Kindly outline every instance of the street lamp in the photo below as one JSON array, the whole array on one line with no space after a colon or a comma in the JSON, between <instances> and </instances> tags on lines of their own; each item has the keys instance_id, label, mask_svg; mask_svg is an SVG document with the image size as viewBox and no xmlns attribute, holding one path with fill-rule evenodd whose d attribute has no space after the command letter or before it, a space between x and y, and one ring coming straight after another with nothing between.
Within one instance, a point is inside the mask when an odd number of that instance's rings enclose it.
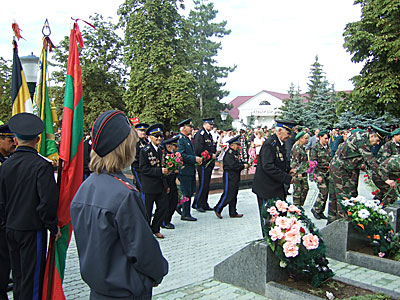
<instances>
[{"instance_id":1,"label":"street lamp","mask_svg":"<svg viewBox=\"0 0 400 300\"><path fill-rule=\"evenodd\" d=\"M226 121L228 114L229 113L225 111L221 111L220 114L222 121Z\"/></svg>"},{"instance_id":2,"label":"street lamp","mask_svg":"<svg viewBox=\"0 0 400 300\"><path fill-rule=\"evenodd\" d=\"M32 102L33 101L36 85L38 73L38 67L39 57L35 56L32 52L31 55L22 57L20 57L20 59L27 83L31 98Z\"/></svg>"}]
</instances>

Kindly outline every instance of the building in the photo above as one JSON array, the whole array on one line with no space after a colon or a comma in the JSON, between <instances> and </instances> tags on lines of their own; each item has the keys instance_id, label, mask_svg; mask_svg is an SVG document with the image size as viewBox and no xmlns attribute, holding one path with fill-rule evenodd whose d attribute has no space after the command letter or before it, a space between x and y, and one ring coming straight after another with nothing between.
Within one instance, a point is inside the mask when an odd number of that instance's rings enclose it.
<instances>
[{"instance_id":1,"label":"building","mask_svg":"<svg viewBox=\"0 0 400 300\"><path fill-rule=\"evenodd\" d=\"M280 108L283 104L283 99L289 98L289 94L285 94L263 90L262 91L253 96L239 96L234 99L228 104L232 106L232 109L228 112L233 119L232 126L236 129L244 128L248 126L255 127L259 126L271 128L275 122L274 119L280 112Z\"/></svg>"}]
</instances>

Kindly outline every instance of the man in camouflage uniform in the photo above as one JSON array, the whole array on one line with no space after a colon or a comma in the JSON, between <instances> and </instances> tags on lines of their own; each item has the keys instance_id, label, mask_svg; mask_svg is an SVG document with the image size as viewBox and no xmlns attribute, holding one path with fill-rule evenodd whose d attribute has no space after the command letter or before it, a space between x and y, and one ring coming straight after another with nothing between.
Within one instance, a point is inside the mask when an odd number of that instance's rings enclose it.
<instances>
[{"instance_id":1,"label":"man in camouflage uniform","mask_svg":"<svg viewBox=\"0 0 400 300\"><path fill-rule=\"evenodd\" d=\"M381 165L377 172L377 178L374 178L374 182L378 187L383 195L388 194L384 199L380 199L386 204L391 204L395 202L398 198L398 196L395 191L396 181L400 176L400 155L396 154L389 157L381 163Z\"/></svg>"},{"instance_id":2,"label":"man in camouflage uniform","mask_svg":"<svg viewBox=\"0 0 400 300\"><path fill-rule=\"evenodd\" d=\"M393 155L400 154L400 128L398 128L391 133L392 139L383 145L380 149L378 153L378 157L382 162L386 160L388 158Z\"/></svg>"},{"instance_id":3,"label":"man in camouflage uniform","mask_svg":"<svg viewBox=\"0 0 400 300\"><path fill-rule=\"evenodd\" d=\"M327 202L329 190L328 191L329 183L329 164L331 160L331 150L328 145L329 141L329 130L323 130L318 133L319 141L310 151L310 161L317 161L317 165L315 171L316 178L317 184L319 190L319 194L317 199L311 211L316 219L327 219L323 212L324 212L326 203Z\"/></svg>"},{"instance_id":4,"label":"man in camouflage uniform","mask_svg":"<svg viewBox=\"0 0 400 300\"><path fill-rule=\"evenodd\" d=\"M309 188L308 183L308 175L306 171L303 166L305 166L308 160L308 157L305 148L306 144L308 143L309 135L304 132L305 131L300 131L295 138L296 141L291 151L291 168L296 170L296 175L294 176L293 187L293 203L297 206L303 206L306 199Z\"/></svg>"},{"instance_id":5,"label":"man in camouflage uniform","mask_svg":"<svg viewBox=\"0 0 400 300\"><path fill-rule=\"evenodd\" d=\"M355 170L360 170L363 164L367 164L375 173L379 167L378 159L372 154L370 147L377 144L379 140L379 138L375 130L371 130L370 132L364 131L355 132L345 141L343 146L337 151L335 156L330 163L330 170L335 190L336 199L329 199L329 214L328 221L331 222L344 216L343 212L340 206L340 202L346 197L351 197L353 192L354 186L351 182Z\"/></svg>"}]
</instances>

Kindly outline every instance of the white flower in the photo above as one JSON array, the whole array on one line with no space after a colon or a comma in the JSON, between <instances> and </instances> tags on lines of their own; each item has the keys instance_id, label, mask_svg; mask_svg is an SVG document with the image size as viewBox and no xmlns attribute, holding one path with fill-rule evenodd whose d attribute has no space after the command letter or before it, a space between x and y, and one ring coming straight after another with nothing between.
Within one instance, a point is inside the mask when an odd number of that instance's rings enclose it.
<instances>
[{"instance_id":1,"label":"white flower","mask_svg":"<svg viewBox=\"0 0 400 300\"><path fill-rule=\"evenodd\" d=\"M281 268L285 268L287 266L286 262L282 261L280 261L280 266Z\"/></svg>"},{"instance_id":2,"label":"white flower","mask_svg":"<svg viewBox=\"0 0 400 300\"><path fill-rule=\"evenodd\" d=\"M342 203L345 207L350 206L355 206L354 202L350 199L351 200L343 200Z\"/></svg>"},{"instance_id":3,"label":"white flower","mask_svg":"<svg viewBox=\"0 0 400 300\"><path fill-rule=\"evenodd\" d=\"M375 204L376 206L380 206L381 201L379 200L372 200Z\"/></svg>"},{"instance_id":4,"label":"white flower","mask_svg":"<svg viewBox=\"0 0 400 300\"><path fill-rule=\"evenodd\" d=\"M363 219L367 219L370 215L370 212L366 209L362 209L358 212L358 216Z\"/></svg>"},{"instance_id":5,"label":"white flower","mask_svg":"<svg viewBox=\"0 0 400 300\"><path fill-rule=\"evenodd\" d=\"M374 201L372 200L368 200L363 204L368 208L372 208L376 207L376 205Z\"/></svg>"},{"instance_id":6,"label":"white flower","mask_svg":"<svg viewBox=\"0 0 400 300\"><path fill-rule=\"evenodd\" d=\"M378 213L382 215L387 215L387 211L386 211L383 209L379 209Z\"/></svg>"},{"instance_id":7,"label":"white flower","mask_svg":"<svg viewBox=\"0 0 400 300\"><path fill-rule=\"evenodd\" d=\"M357 199L357 201L363 204L364 204L368 201L367 200L366 198L362 196L359 196L355 199Z\"/></svg>"}]
</instances>

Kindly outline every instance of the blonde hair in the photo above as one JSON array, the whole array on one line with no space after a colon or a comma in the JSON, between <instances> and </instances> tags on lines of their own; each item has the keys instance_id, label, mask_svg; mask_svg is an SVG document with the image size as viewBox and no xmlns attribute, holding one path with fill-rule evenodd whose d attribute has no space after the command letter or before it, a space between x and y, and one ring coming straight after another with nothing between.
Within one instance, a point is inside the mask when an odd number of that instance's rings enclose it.
<instances>
[{"instance_id":1,"label":"blonde hair","mask_svg":"<svg viewBox=\"0 0 400 300\"><path fill-rule=\"evenodd\" d=\"M100 173L104 170L108 173L113 173L122 171L126 167L132 164L136 154L136 145L138 141L138 136L135 130L131 129L130 133L120 145L112 151L103 157L101 157L93 150L91 151L90 158L89 169L93 172Z\"/></svg>"}]
</instances>

